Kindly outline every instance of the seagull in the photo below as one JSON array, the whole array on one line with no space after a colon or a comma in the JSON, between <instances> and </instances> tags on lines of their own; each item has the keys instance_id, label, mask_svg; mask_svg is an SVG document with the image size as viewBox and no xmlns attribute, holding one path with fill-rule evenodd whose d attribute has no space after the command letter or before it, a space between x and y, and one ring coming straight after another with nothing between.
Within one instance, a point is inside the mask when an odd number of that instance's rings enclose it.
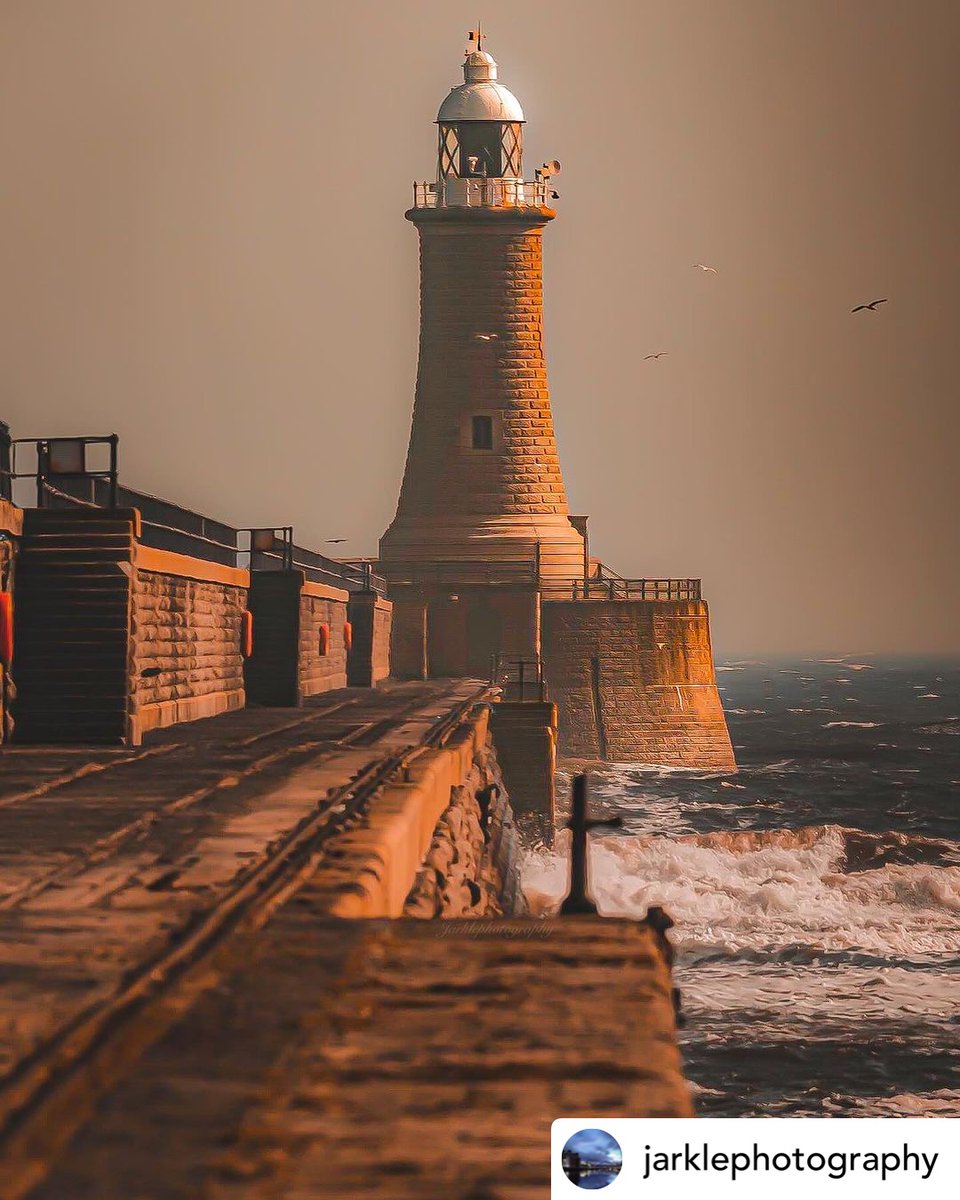
<instances>
[{"instance_id":1,"label":"seagull","mask_svg":"<svg viewBox=\"0 0 960 1200\"><path fill-rule=\"evenodd\" d=\"M698 268L705 272L709 272L717 274L720 272L715 268L698 262L698 263L692 265L696 268Z\"/></svg>"},{"instance_id":2,"label":"seagull","mask_svg":"<svg viewBox=\"0 0 960 1200\"><path fill-rule=\"evenodd\" d=\"M477 333L475 335L476 339L488 342L498 339L499 335L495 333Z\"/></svg>"},{"instance_id":3,"label":"seagull","mask_svg":"<svg viewBox=\"0 0 960 1200\"><path fill-rule=\"evenodd\" d=\"M873 311L877 311L877 306L889 301L886 299L878 299L869 303L859 305L850 311L854 313L865 310Z\"/></svg>"},{"instance_id":4,"label":"seagull","mask_svg":"<svg viewBox=\"0 0 960 1200\"><path fill-rule=\"evenodd\" d=\"M349 539L343 538L334 538L332 539L327 539L327 544L338 544L346 542Z\"/></svg>"},{"instance_id":5,"label":"seagull","mask_svg":"<svg viewBox=\"0 0 960 1200\"><path fill-rule=\"evenodd\" d=\"M654 354L649 354L645 356L644 361L652 359L658 359L663 356L667 355L670 352L659 352Z\"/></svg>"}]
</instances>

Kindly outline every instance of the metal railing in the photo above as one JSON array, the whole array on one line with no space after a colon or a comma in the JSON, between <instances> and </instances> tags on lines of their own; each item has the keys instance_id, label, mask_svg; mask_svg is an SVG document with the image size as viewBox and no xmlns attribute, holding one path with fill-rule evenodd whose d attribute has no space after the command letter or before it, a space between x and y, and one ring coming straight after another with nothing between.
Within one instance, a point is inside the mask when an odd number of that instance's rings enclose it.
<instances>
[{"instance_id":1,"label":"metal railing","mask_svg":"<svg viewBox=\"0 0 960 1200\"><path fill-rule=\"evenodd\" d=\"M12 501L12 440L9 433L9 427L6 422L0 421L0 499Z\"/></svg>"},{"instance_id":2,"label":"metal railing","mask_svg":"<svg viewBox=\"0 0 960 1200\"><path fill-rule=\"evenodd\" d=\"M391 586L411 586L455 592L461 587L482 586L509 586L538 589L543 600L598 600L697 601L701 600L701 579L656 578L628 579L595 562L591 575L562 576L545 573L542 568L544 556L552 543L533 543L531 556L519 554L511 558L438 560L428 558L391 563L386 567Z\"/></svg>"},{"instance_id":3,"label":"metal railing","mask_svg":"<svg viewBox=\"0 0 960 1200\"><path fill-rule=\"evenodd\" d=\"M615 600L660 601L699 601L701 597L701 579L627 579L617 576L605 576L601 578L552 578L541 581L541 595L543 600Z\"/></svg>"},{"instance_id":4,"label":"metal railing","mask_svg":"<svg viewBox=\"0 0 960 1200\"><path fill-rule=\"evenodd\" d=\"M292 526L237 528L153 496L116 484L110 487L105 480L95 475L68 479L57 476L59 488L45 483L45 507L137 508L141 517L141 545L187 555L226 566L245 568L255 571L300 569L309 580L350 591L371 590L384 594L387 583L369 567L365 568L339 562L297 545L294 541Z\"/></svg>"},{"instance_id":5,"label":"metal railing","mask_svg":"<svg viewBox=\"0 0 960 1200\"><path fill-rule=\"evenodd\" d=\"M491 657L491 684L500 688L505 701L528 703L543 703L546 698L546 688L543 673L542 662L539 655L525 656L516 656L498 652Z\"/></svg>"},{"instance_id":6,"label":"metal railing","mask_svg":"<svg viewBox=\"0 0 960 1200\"><path fill-rule=\"evenodd\" d=\"M387 586L386 579L373 571L373 563L369 560L356 562L333 559L298 545L293 541L293 527L288 526L270 530L240 531L250 533L250 570L301 569L308 580L354 591L376 591L383 596ZM266 544L273 534L273 545Z\"/></svg>"},{"instance_id":7,"label":"metal railing","mask_svg":"<svg viewBox=\"0 0 960 1200\"><path fill-rule=\"evenodd\" d=\"M517 585L535 587L538 580L537 558L518 557L507 559L464 559L445 561L404 561L389 565L388 572L391 585L409 584L441 588L474 585Z\"/></svg>"},{"instance_id":8,"label":"metal railing","mask_svg":"<svg viewBox=\"0 0 960 1200\"><path fill-rule=\"evenodd\" d=\"M14 482L19 479L33 479L36 486L36 508L52 507L52 499L58 495L71 498L71 485L88 480L100 481L104 488L104 507L114 508L118 507L118 435L53 437L12 439L5 424L0 432L0 497L12 500ZM104 467L97 467L89 464L87 451L90 446L106 446L109 459ZM25 450L33 455L33 462L28 468L22 469Z\"/></svg>"},{"instance_id":9,"label":"metal railing","mask_svg":"<svg viewBox=\"0 0 960 1200\"><path fill-rule=\"evenodd\" d=\"M499 208L510 207L546 207L555 194L546 180L528 181L505 178L466 178L452 177L436 182L413 182L414 208L431 209L453 207Z\"/></svg>"}]
</instances>

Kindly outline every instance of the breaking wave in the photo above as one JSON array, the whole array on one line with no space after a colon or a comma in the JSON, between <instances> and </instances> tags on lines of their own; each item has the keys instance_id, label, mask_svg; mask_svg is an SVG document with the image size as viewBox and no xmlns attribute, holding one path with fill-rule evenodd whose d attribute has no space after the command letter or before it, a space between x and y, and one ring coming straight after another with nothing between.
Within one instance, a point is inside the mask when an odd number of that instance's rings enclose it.
<instances>
[{"instance_id":1,"label":"breaking wave","mask_svg":"<svg viewBox=\"0 0 960 1200\"><path fill-rule=\"evenodd\" d=\"M834 824L791 829L721 831L672 837L595 837L591 846L591 885L598 906L605 914L642 917L650 905L663 905L674 919L673 942L685 959L749 953L810 962L836 952L855 952L883 959L912 959L960 953L960 846L952 842L897 833L874 834ZM522 867L523 886L532 912L554 912L567 887L567 833L558 836L557 851L529 851Z\"/></svg>"}]
</instances>

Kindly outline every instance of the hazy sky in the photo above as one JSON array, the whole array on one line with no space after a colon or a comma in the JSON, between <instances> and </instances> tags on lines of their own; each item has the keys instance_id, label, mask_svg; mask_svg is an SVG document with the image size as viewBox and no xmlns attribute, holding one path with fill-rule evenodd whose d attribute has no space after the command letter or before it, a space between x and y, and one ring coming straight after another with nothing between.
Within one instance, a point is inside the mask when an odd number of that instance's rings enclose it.
<instances>
[{"instance_id":1,"label":"hazy sky","mask_svg":"<svg viewBox=\"0 0 960 1200\"><path fill-rule=\"evenodd\" d=\"M960 71L960 6L953 0L606 0L588 3L487 0L479 9L504 80L525 105L527 175L545 158L561 158L559 217L546 235L546 335L557 433L573 512L590 513L592 549L624 575L702 575L719 652L960 650L958 318L960 314ZM370 553L395 512L415 382L418 296L416 233L403 219L413 180L434 177L436 107L460 75L465 33L478 18L477 4L306 0L2 0L0 4L0 412L19 435L119 432L124 481L238 524L294 523L304 544L348 536L347 553ZM857 302L889 296L880 312L850 315Z\"/></svg>"}]
</instances>

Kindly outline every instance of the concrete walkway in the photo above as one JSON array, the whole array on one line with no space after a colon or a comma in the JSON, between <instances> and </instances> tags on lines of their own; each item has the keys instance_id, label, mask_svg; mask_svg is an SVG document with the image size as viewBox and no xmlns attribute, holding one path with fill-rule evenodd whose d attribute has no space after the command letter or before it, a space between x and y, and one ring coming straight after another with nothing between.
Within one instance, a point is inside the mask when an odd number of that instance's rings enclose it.
<instances>
[{"instance_id":1,"label":"concrete walkway","mask_svg":"<svg viewBox=\"0 0 960 1200\"><path fill-rule=\"evenodd\" d=\"M415 684L374 691L352 690L328 694L308 710L249 710L163 731L136 752L66 752L44 749L4 749L0 756L0 1082L77 1018L107 1003L125 979L159 955L230 887L264 859L276 842L322 805L328 793L349 783L366 766L401 746L415 744L439 713L446 713L470 688Z\"/></svg>"},{"instance_id":2,"label":"concrete walkway","mask_svg":"<svg viewBox=\"0 0 960 1200\"><path fill-rule=\"evenodd\" d=\"M354 1200L545 1200L549 1193L549 1126L554 1117L590 1114L680 1116L692 1112L674 1040L669 975L649 928L635 922L590 918L556 920L337 922L322 916L322 888L306 888L250 943L247 960L144 1056L135 1073L104 1103L33 1200Z\"/></svg>"},{"instance_id":3,"label":"concrete walkway","mask_svg":"<svg viewBox=\"0 0 960 1200\"><path fill-rule=\"evenodd\" d=\"M10 1114L14 1152L0 1167L0 1194L42 1200L315 1200L367 1196L389 1200L527 1200L548 1195L549 1121L564 1114L687 1115L691 1106L674 1039L669 973L654 933L642 923L594 918L429 921L341 920L330 915L331 880L343 869L343 852L307 859L295 883L168 986L158 984L139 1021L104 1026L107 1055L75 1051L74 1030L86 1029L178 947L316 813L337 809L330 797L370 767L413 745L477 693L478 683L450 681L329 694L308 711L250 710L162 732L135 753L16 750L0 755L0 1114ZM46 1100L34 1077L65 1045L71 1085Z\"/></svg>"}]
</instances>

